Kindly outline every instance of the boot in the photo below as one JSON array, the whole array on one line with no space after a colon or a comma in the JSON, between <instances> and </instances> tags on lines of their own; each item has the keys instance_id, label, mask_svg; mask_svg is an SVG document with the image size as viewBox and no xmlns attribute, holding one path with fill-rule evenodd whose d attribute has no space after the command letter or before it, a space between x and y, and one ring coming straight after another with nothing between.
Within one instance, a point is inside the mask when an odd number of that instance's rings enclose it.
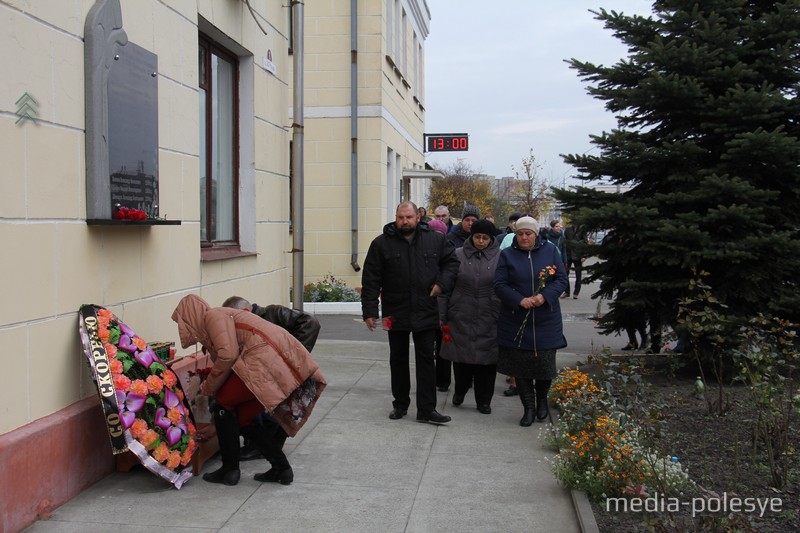
<instances>
[{"instance_id":1,"label":"boot","mask_svg":"<svg viewBox=\"0 0 800 533\"><path fill-rule=\"evenodd\" d=\"M526 427L531 426L534 420L536 408L536 400L535 391L532 379L522 378L517 378L516 380L517 388L519 392L520 399L524 409L524 413L519 423L521 426Z\"/></svg>"},{"instance_id":2,"label":"boot","mask_svg":"<svg viewBox=\"0 0 800 533\"><path fill-rule=\"evenodd\" d=\"M290 485L293 481L293 471L282 449L287 436L286 432L279 426L275 428L266 428L258 423L241 429L246 435L261 452L266 460L270 463L271 467L268 471L254 475L254 480L261 482L277 482L283 485Z\"/></svg>"},{"instance_id":3,"label":"boot","mask_svg":"<svg viewBox=\"0 0 800 533\"><path fill-rule=\"evenodd\" d=\"M544 422L549 416L548 400L547 397L551 383L551 380L536 380L535 386L537 407L536 415L537 421Z\"/></svg>"},{"instance_id":4,"label":"boot","mask_svg":"<svg viewBox=\"0 0 800 533\"><path fill-rule=\"evenodd\" d=\"M222 467L215 471L202 475L205 481L213 483L222 483L226 485L233 486L237 484L240 478L239 461L240 446L239 423L236 414L219 406L214 411L214 420L222 461Z\"/></svg>"}]
</instances>

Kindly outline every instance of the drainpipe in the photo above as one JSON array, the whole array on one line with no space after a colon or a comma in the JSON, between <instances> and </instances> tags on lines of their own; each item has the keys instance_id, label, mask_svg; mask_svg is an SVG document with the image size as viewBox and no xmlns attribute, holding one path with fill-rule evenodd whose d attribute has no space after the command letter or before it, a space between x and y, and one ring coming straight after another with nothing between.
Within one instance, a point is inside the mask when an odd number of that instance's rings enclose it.
<instances>
[{"instance_id":1,"label":"drainpipe","mask_svg":"<svg viewBox=\"0 0 800 533\"><path fill-rule=\"evenodd\" d=\"M293 56L293 93L292 158L291 163L293 180L291 184L292 200L292 211L293 245L292 251L293 265L293 307L298 310L303 311L304 251L304 137L304 103L303 99L304 87L304 10L302 1L295 0L291 2L292 16Z\"/></svg>"},{"instance_id":2,"label":"drainpipe","mask_svg":"<svg viewBox=\"0 0 800 533\"><path fill-rule=\"evenodd\" d=\"M357 0L351 0L351 118L351 251L351 266L355 272L359 272L361 268L358 264L358 155L357 150L358 138L357 59Z\"/></svg>"}]
</instances>

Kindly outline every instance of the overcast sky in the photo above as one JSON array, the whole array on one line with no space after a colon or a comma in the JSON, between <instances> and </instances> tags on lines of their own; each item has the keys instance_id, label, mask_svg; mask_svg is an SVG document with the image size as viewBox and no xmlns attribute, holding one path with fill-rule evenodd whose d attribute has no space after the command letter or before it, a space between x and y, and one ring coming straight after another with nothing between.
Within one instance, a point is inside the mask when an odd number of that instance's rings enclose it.
<instances>
[{"instance_id":1,"label":"overcast sky","mask_svg":"<svg viewBox=\"0 0 800 533\"><path fill-rule=\"evenodd\" d=\"M560 186L574 184L569 178L575 169L563 163L560 153L582 153L593 148L588 137L616 126L613 116L605 110L601 101L591 98L586 92L587 86L563 60L571 58L610 65L626 55L626 48L588 11L603 8L629 14L650 14L651 2L646 0L427 0L431 13L430 33L426 41L426 133L469 133L468 152L426 154L426 161L432 165L448 166L461 157L475 170L498 177L515 175L511 167L521 168L521 160L532 152L540 165L540 175Z\"/></svg>"}]
</instances>

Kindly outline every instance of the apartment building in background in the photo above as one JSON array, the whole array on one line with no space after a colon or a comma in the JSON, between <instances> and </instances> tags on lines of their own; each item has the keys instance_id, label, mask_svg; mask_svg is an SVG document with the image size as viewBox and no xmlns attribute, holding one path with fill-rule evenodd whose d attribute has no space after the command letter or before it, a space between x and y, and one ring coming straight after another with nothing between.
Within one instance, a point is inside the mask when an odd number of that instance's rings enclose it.
<instances>
[{"instance_id":1,"label":"apartment building in background","mask_svg":"<svg viewBox=\"0 0 800 533\"><path fill-rule=\"evenodd\" d=\"M305 159L304 260L305 282L316 281L330 274L354 287L360 286L360 270L370 243L394 217L395 206L404 199L426 206L431 182L441 174L425 169L424 152L425 102L425 41L429 33L430 13L426 0L354 0L337 2L309 2L305 4L304 155Z\"/></svg>"}]
</instances>

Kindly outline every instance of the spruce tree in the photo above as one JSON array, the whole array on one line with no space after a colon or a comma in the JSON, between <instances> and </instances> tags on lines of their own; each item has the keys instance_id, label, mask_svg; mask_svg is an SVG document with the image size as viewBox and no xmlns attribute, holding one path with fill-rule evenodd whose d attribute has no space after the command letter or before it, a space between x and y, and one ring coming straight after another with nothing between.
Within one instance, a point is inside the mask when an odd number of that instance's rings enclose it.
<instances>
[{"instance_id":1,"label":"spruce tree","mask_svg":"<svg viewBox=\"0 0 800 533\"><path fill-rule=\"evenodd\" d=\"M590 229L610 229L610 237L596 250L600 260L589 278L601 282L597 296L616 299L600 323L605 332L619 331L644 316L661 325L674 325L678 301L686 295L694 272L707 272L706 282L734 316L745 318L763 312L797 321L800 317L800 292L796 276L800 275L800 94L800 0L773 1L757 0L656 0L648 17L605 11L593 12L629 50L625 58L609 67L572 59L567 62L589 86L587 91L615 115L617 127L592 137L597 153L563 155L588 185L555 192L572 222ZM622 186L623 193L603 193L588 186L599 179Z\"/></svg>"}]
</instances>

